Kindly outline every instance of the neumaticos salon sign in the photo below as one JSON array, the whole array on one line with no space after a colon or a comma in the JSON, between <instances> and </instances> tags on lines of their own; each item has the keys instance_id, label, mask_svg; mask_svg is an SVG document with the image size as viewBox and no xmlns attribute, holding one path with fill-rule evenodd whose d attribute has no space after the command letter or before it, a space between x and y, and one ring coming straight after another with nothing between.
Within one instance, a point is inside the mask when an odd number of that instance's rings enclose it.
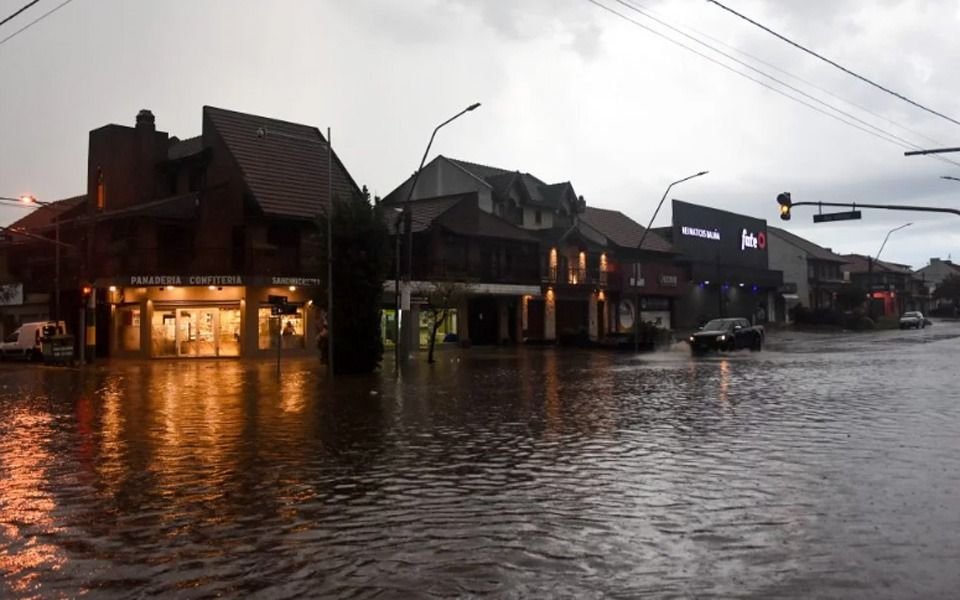
<instances>
[{"instance_id":1,"label":"neumaticos salon sign","mask_svg":"<svg viewBox=\"0 0 960 600\"><path fill-rule=\"evenodd\" d=\"M673 216L674 246L684 255L693 260L721 265L742 266L761 269L768 269L766 221L729 212L673 200Z\"/></svg>"}]
</instances>

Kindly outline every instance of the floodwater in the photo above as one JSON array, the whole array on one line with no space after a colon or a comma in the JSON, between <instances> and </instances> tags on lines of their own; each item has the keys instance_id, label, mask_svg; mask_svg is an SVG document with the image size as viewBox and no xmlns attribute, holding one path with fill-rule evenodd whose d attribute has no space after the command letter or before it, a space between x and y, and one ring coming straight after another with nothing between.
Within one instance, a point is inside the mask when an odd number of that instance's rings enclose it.
<instances>
[{"instance_id":1,"label":"floodwater","mask_svg":"<svg viewBox=\"0 0 960 600\"><path fill-rule=\"evenodd\" d=\"M312 363L288 362L279 380L272 363L211 360L105 364L84 371L17 365L0 366L0 597L374 597L383 598L454 597L952 597L960 587L960 405L957 371L960 324L940 323L923 331L839 335L779 334L764 352L692 359L682 349L644 356L543 348L443 352L436 366L415 365L397 381L391 372L368 378L342 378L331 389Z\"/></svg>"}]
</instances>

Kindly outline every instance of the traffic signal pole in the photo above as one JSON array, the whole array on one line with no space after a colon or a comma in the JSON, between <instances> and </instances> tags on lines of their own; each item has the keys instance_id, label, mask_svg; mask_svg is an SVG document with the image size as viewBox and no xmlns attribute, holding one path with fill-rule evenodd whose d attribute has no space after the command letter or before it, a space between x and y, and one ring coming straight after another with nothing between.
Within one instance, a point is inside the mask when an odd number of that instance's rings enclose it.
<instances>
[{"instance_id":1,"label":"traffic signal pole","mask_svg":"<svg viewBox=\"0 0 960 600\"><path fill-rule=\"evenodd\" d=\"M790 201L789 193L785 193L778 196L778 204L780 204L781 219L786 220L790 220L790 210L795 206L841 207L849 208L854 211L859 208L878 209L904 211L946 213L960 216L960 209L937 207L906 205L883 205L873 204L851 203L819 202L794 202ZM786 194L786 198L782 197Z\"/></svg>"}]
</instances>

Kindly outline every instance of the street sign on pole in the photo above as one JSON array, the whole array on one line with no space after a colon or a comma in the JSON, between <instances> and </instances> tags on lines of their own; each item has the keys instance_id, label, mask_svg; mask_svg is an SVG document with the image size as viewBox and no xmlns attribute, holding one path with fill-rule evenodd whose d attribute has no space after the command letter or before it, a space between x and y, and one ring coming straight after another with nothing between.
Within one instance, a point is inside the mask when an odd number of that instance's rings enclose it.
<instances>
[{"instance_id":1,"label":"street sign on pole","mask_svg":"<svg viewBox=\"0 0 960 600\"><path fill-rule=\"evenodd\" d=\"M821 214L817 214L813 215L813 222L816 223L849 220L862 219L861 211L847 211L849 212L844 212Z\"/></svg>"}]
</instances>

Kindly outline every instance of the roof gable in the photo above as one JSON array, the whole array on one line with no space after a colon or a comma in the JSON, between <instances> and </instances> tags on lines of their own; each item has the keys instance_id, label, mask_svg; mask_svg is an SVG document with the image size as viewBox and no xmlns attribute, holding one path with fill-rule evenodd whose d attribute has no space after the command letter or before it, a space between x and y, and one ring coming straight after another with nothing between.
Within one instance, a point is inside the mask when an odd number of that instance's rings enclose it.
<instances>
[{"instance_id":1,"label":"roof gable","mask_svg":"<svg viewBox=\"0 0 960 600\"><path fill-rule=\"evenodd\" d=\"M673 252L672 245L651 229L644 236L645 228L635 221L619 211L592 207L586 207L585 211L579 216L580 220L609 238L614 244L623 248L638 249L642 239L643 245L642 249L657 252Z\"/></svg>"},{"instance_id":2,"label":"roof gable","mask_svg":"<svg viewBox=\"0 0 960 600\"><path fill-rule=\"evenodd\" d=\"M328 143L316 127L299 124L212 107L204 106L204 145L209 146L208 136L217 134L232 156L243 177L250 192L261 210L267 215L298 218L315 218L329 204L328 189ZM332 192L334 197L346 197L360 192L334 151L332 157Z\"/></svg>"},{"instance_id":3,"label":"roof gable","mask_svg":"<svg viewBox=\"0 0 960 600\"><path fill-rule=\"evenodd\" d=\"M788 243L804 251L812 258L817 260L828 261L838 263L846 263L847 259L831 251L797 235L780 228L768 225L768 232Z\"/></svg>"}]
</instances>

